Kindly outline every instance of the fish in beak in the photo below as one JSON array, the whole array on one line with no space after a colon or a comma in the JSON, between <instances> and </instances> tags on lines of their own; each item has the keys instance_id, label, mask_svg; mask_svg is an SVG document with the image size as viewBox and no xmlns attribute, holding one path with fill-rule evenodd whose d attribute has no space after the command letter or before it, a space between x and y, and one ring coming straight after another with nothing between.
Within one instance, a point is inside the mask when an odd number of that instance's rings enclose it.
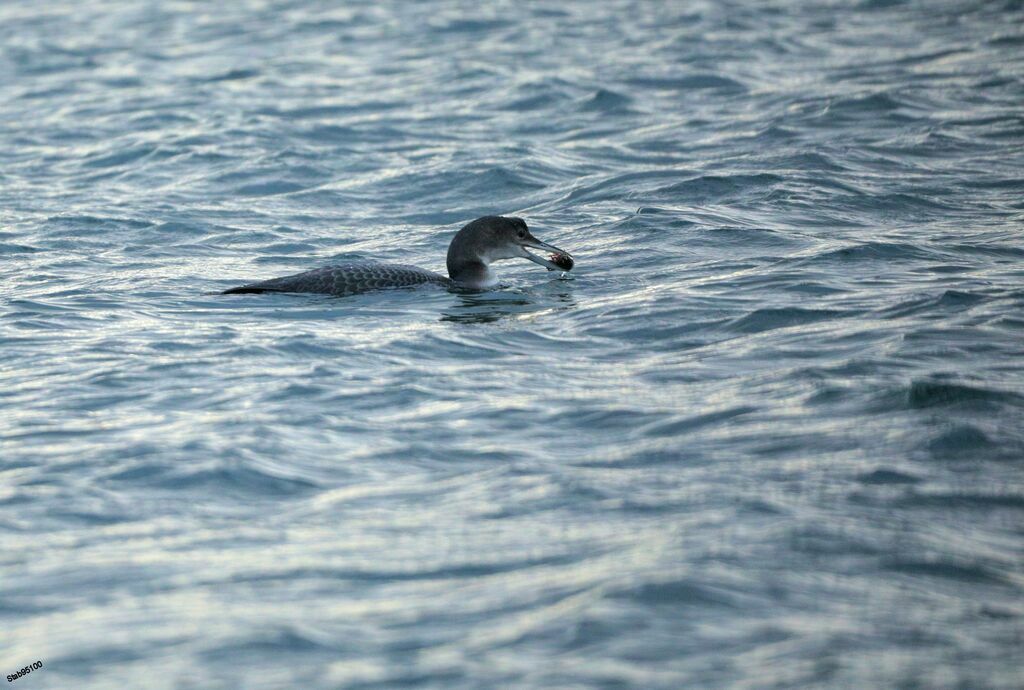
<instances>
[{"instance_id":1,"label":"fish in beak","mask_svg":"<svg viewBox=\"0 0 1024 690\"><path fill-rule=\"evenodd\" d=\"M530 260L552 271L570 271L574 265L574 260L570 254L559 248L537 239L527 232L525 237L518 241L522 257ZM544 258L528 251L527 247L548 252L548 258Z\"/></svg>"}]
</instances>

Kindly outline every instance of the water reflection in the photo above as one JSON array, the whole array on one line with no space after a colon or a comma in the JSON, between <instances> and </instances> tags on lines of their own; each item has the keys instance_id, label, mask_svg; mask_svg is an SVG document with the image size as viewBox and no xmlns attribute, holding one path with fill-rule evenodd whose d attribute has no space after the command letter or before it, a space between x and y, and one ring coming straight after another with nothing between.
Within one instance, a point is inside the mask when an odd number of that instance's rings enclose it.
<instances>
[{"instance_id":1,"label":"water reflection","mask_svg":"<svg viewBox=\"0 0 1024 690\"><path fill-rule=\"evenodd\" d=\"M469 324L492 323L504 318L548 311L565 311L578 306L574 297L571 280L554 280L545 284L527 289L519 288L508 288L499 290L479 291L459 290L453 291L459 300L442 311L441 321Z\"/></svg>"}]
</instances>

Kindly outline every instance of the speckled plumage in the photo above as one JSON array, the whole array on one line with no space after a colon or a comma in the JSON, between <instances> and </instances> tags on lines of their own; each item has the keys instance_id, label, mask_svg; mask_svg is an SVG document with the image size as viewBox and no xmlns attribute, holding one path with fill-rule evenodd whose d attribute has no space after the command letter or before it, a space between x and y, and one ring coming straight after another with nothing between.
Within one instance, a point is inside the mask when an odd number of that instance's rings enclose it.
<instances>
[{"instance_id":1,"label":"speckled plumage","mask_svg":"<svg viewBox=\"0 0 1024 690\"><path fill-rule=\"evenodd\" d=\"M446 260L449 277L411 265L378 263L373 261L354 261L324 267L297 274L244 285L226 290L222 294L285 292L319 293L342 296L380 289L411 286L429 283L472 289L487 289L498 282L489 267L491 262L504 259L525 258L552 270L571 270L574 261L566 252L533 237L524 221L516 217L485 216L469 223L457 232L449 246ZM558 258L558 263L529 253L526 247L543 250Z\"/></svg>"},{"instance_id":2,"label":"speckled plumage","mask_svg":"<svg viewBox=\"0 0 1024 690\"><path fill-rule=\"evenodd\" d=\"M295 292L318 293L342 296L380 289L410 286L427 283L449 286L454 283L447 277L412 265L379 263L372 261L353 261L323 267L300 273L250 284L226 290L223 294L235 294L277 292Z\"/></svg>"}]
</instances>

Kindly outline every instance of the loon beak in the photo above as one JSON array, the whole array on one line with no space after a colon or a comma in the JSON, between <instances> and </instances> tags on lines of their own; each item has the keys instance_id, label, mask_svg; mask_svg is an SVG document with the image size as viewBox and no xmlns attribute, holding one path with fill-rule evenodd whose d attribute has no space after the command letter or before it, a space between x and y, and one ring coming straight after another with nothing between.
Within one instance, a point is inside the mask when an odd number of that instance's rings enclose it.
<instances>
[{"instance_id":1,"label":"loon beak","mask_svg":"<svg viewBox=\"0 0 1024 690\"><path fill-rule=\"evenodd\" d=\"M570 271L575 263L570 254L559 248L530 236L520 241L520 247L523 257L543 266L552 271ZM550 254L550 259L541 257L527 251L526 247L543 250Z\"/></svg>"}]
</instances>

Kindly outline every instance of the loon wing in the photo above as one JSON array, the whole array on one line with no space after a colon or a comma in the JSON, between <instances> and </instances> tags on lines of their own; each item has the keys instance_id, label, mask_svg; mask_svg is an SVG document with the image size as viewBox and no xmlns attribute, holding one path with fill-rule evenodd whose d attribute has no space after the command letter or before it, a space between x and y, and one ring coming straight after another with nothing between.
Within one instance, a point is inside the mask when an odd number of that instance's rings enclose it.
<instances>
[{"instance_id":1,"label":"loon wing","mask_svg":"<svg viewBox=\"0 0 1024 690\"><path fill-rule=\"evenodd\" d=\"M411 286L426 283L449 285L453 282L447 277L415 266L400 264L386 264L369 261L359 261L327 266L292 275L245 285L225 290L222 294L255 294L269 292L303 292L336 295L349 295L379 289Z\"/></svg>"}]
</instances>

